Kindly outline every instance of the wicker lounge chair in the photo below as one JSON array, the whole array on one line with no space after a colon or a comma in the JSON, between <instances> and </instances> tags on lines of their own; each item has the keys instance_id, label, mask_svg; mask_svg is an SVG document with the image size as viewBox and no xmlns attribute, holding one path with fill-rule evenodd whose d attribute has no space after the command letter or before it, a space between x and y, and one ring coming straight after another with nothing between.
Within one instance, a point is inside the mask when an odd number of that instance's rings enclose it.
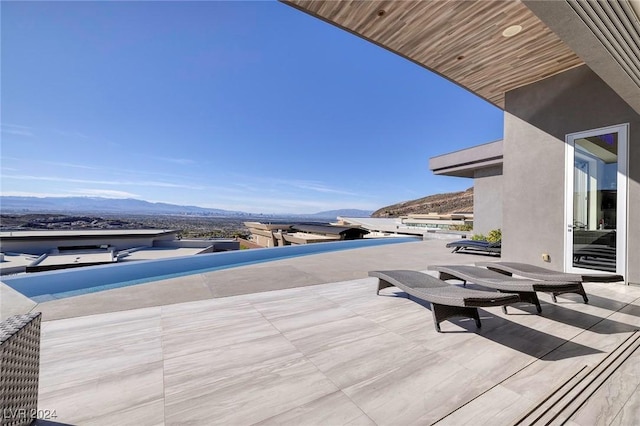
<instances>
[{"instance_id":1,"label":"wicker lounge chair","mask_svg":"<svg viewBox=\"0 0 640 426\"><path fill-rule=\"evenodd\" d=\"M472 253L476 254L480 253L482 254L501 255L501 242L493 242L465 239L461 240L450 242L446 244L446 248L453 248L452 253Z\"/></svg>"},{"instance_id":2,"label":"wicker lounge chair","mask_svg":"<svg viewBox=\"0 0 640 426\"><path fill-rule=\"evenodd\" d=\"M39 370L40 336L41 312L29 314L12 316L0 323L0 405L0 425L29 425L35 420L37 412Z\"/></svg>"},{"instance_id":3,"label":"wicker lounge chair","mask_svg":"<svg viewBox=\"0 0 640 426\"><path fill-rule=\"evenodd\" d=\"M444 281L452 279L462 280L464 285L469 282L494 289L500 292L511 293L515 293L519 295L521 301L531 303L535 305L539 314L542 310L536 291L551 293L554 301L556 301L556 295L566 293L576 293L582 295L585 303L589 302L587 296L581 283L568 281L560 282L510 278L498 272L483 268L465 265L436 265L427 267L430 270L439 271L439 278ZM506 306L503 306L503 310L506 314Z\"/></svg>"},{"instance_id":4,"label":"wicker lounge chair","mask_svg":"<svg viewBox=\"0 0 640 426\"><path fill-rule=\"evenodd\" d=\"M616 274L583 274L565 273L556 271L525 263L511 262L475 262L476 266L482 266L500 273L511 276L513 274L527 278L548 281L562 281L587 282L613 282L624 281L624 277Z\"/></svg>"},{"instance_id":5,"label":"wicker lounge chair","mask_svg":"<svg viewBox=\"0 0 640 426\"><path fill-rule=\"evenodd\" d=\"M519 296L515 294L509 294L494 292L488 292L468 289L448 284L428 274L416 271L404 270L389 270L387 271L370 271L369 276L379 278L377 294L385 288L394 286L404 291L409 297L413 296L431 303L431 309L436 330L441 333L440 322L456 316L460 316L474 319L477 327L481 327L481 325L477 307L501 306L519 302Z\"/></svg>"}]
</instances>

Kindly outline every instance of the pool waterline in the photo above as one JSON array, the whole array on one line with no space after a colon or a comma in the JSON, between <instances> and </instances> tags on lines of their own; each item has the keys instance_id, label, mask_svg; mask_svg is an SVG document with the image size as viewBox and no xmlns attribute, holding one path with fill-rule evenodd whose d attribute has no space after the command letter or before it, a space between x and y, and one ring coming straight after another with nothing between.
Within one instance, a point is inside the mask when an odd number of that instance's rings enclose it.
<instances>
[{"instance_id":1,"label":"pool waterline","mask_svg":"<svg viewBox=\"0 0 640 426\"><path fill-rule=\"evenodd\" d=\"M283 259L329 252L391 244L422 241L422 238L408 237L365 239L319 243L304 245L242 250L187 256L156 260L139 261L116 264L92 266L3 277L2 282L38 303L52 300L168 279L203 273Z\"/></svg>"}]
</instances>

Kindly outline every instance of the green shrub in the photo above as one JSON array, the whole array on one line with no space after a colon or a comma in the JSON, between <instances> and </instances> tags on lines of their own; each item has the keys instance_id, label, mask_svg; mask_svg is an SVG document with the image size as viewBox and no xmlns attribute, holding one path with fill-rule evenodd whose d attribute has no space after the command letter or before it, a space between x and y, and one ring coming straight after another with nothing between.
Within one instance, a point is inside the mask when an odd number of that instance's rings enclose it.
<instances>
[{"instance_id":1,"label":"green shrub","mask_svg":"<svg viewBox=\"0 0 640 426\"><path fill-rule=\"evenodd\" d=\"M500 242L502 238L501 229L494 229L489 232L486 236L482 234L474 234L471 238L472 240L479 241L487 241L492 243L499 242Z\"/></svg>"},{"instance_id":2,"label":"green shrub","mask_svg":"<svg viewBox=\"0 0 640 426\"><path fill-rule=\"evenodd\" d=\"M459 231L470 231L474 228L473 227L471 224L465 224L463 225L453 225L449 228L452 230Z\"/></svg>"},{"instance_id":3,"label":"green shrub","mask_svg":"<svg viewBox=\"0 0 640 426\"><path fill-rule=\"evenodd\" d=\"M502 238L501 229L494 229L489 232L486 238L486 240L493 243L498 242L500 242Z\"/></svg>"}]
</instances>

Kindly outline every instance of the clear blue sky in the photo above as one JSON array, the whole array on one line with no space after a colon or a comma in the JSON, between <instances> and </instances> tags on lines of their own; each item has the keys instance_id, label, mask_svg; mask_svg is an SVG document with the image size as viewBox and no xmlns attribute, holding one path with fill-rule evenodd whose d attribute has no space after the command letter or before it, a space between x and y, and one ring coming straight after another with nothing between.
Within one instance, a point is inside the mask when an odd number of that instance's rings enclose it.
<instances>
[{"instance_id":1,"label":"clear blue sky","mask_svg":"<svg viewBox=\"0 0 640 426\"><path fill-rule=\"evenodd\" d=\"M359 38L278 2L1 2L1 53L2 195L65 196L97 196L138 199L260 213L310 213L343 208L376 209L394 203L473 186L470 179L433 176L427 165L430 157L502 138L503 126L501 110L427 70Z\"/></svg>"}]
</instances>

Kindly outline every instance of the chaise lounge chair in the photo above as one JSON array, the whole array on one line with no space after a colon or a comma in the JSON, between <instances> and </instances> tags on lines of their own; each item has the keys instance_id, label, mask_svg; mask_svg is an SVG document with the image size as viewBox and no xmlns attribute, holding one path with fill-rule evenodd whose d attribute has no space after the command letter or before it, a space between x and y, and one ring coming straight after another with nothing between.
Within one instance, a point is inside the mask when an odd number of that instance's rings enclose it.
<instances>
[{"instance_id":1,"label":"chaise lounge chair","mask_svg":"<svg viewBox=\"0 0 640 426\"><path fill-rule=\"evenodd\" d=\"M562 281L587 282L613 282L624 281L624 277L616 274L583 274L565 273L556 271L525 263L511 262L475 262L476 266L481 266L494 271L510 276L514 274L522 277L547 281Z\"/></svg>"},{"instance_id":2,"label":"chaise lounge chair","mask_svg":"<svg viewBox=\"0 0 640 426\"><path fill-rule=\"evenodd\" d=\"M517 303L520 299L517 294L508 294L496 292L488 292L468 289L449 284L428 274L416 271L404 270L389 270L385 271L370 271L368 275L379 279L377 294L383 289L394 286L402 290L408 295L430 302L436 331L441 333L440 322L458 316L474 318L477 328L481 327L480 320L477 307L503 306L509 304Z\"/></svg>"},{"instance_id":3,"label":"chaise lounge chair","mask_svg":"<svg viewBox=\"0 0 640 426\"><path fill-rule=\"evenodd\" d=\"M476 240L464 239L462 240L450 242L446 244L446 248L453 248L452 253L472 253L476 254L480 253L484 254L499 255L501 254L501 242L492 242Z\"/></svg>"},{"instance_id":4,"label":"chaise lounge chair","mask_svg":"<svg viewBox=\"0 0 640 426\"><path fill-rule=\"evenodd\" d=\"M0 410L1 416L0 425L13 425L20 426L33 424L36 419L38 410L38 389L40 365L40 348L41 312L12 316L0 322Z\"/></svg>"},{"instance_id":5,"label":"chaise lounge chair","mask_svg":"<svg viewBox=\"0 0 640 426\"><path fill-rule=\"evenodd\" d=\"M444 281L452 279L462 280L464 285L469 282L494 289L500 292L511 293L515 293L519 295L521 301L531 303L535 305L538 313L541 313L542 309L536 291L545 292L550 293L556 302L556 295L566 293L576 293L582 295L584 302L588 302L587 296L581 283L568 281L560 282L510 278L498 272L483 268L465 265L436 265L427 267L430 270L439 271L439 278ZM506 306L503 306L503 312L506 313Z\"/></svg>"}]
</instances>

